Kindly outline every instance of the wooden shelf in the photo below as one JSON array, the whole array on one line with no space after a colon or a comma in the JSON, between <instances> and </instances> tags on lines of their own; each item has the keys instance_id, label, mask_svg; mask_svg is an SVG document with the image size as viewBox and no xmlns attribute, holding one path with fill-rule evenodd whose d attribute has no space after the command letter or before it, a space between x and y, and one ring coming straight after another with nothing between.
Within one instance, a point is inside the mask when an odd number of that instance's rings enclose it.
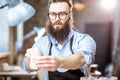
<instances>
[{"instance_id":1,"label":"wooden shelf","mask_svg":"<svg viewBox=\"0 0 120 80\"><path fill-rule=\"evenodd\" d=\"M2 59L7 57L11 54L9 53L0 53L0 59Z\"/></svg>"}]
</instances>

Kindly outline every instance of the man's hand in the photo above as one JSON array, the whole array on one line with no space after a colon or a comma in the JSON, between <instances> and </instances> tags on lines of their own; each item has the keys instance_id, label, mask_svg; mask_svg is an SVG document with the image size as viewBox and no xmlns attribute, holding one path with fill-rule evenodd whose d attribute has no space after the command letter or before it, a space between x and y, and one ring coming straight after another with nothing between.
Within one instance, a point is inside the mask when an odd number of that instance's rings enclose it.
<instances>
[{"instance_id":1,"label":"man's hand","mask_svg":"<svg viewBox=\"0 0 120 80\"><path fill-rule=\"evenodd\" d=\"M37 64L35 63L36 62L30 59L35 58L37 58L35 57L40 55L40 54L38 49L36 48L29 48L31 49L27 49L25 55L25 61L24 62L26 69L31 71L34 65L32 67L30 66L32 65L31 62L32 61L33 64ZM37 66L35 65L35 70ZM35 60L36 59L34 59L34 60Z\"/></svg>"},{"instance_id":2,"label":"man's hand","mask_svg":"<svg viewBox=\"0 0 120 80\"><path fill-rule=\"evenodd\" d=\"M38 67L38 69L46 70L51 71L56 71L57 67L58 68L60 64L60 59L58 57L50 56L41 56L37 55L36 57L36 67ZM30 60L34 55L35 57L36 53L40 52L37 50L39 49L33 48L28 49L26 50L25 59L25 65L26 69L31 71L33 69L30 67L31 63L30 65Z\"/></svg>"},{"instance_id":3,"label":"man's hand","mask_svg":"<svg viewBox=\"0 0 120 80\"><path fill-rule=\"evenodd\" d=\"M71 69L72 70L81 68L85 63L85 62L84 58L82 54L78 52L79 53L76 53L72 55L64 57L60 57L50 56L41 56L37 57L37 62L36 60L37 66L38 68L44 70L52 71L56 71L58 68Z\"/></svg>"},{"instance_id":4,"label":"man's hand","mask_svg":"<svg viewBox=\"0 0 120 80\"><path fill-rule=\"evenodd\" d=\"M56 71L56 70L60 65L60 58L52 56L41 56L37 58L37 65L39 69L51 71Z\"/></svg>"}]
</instances>

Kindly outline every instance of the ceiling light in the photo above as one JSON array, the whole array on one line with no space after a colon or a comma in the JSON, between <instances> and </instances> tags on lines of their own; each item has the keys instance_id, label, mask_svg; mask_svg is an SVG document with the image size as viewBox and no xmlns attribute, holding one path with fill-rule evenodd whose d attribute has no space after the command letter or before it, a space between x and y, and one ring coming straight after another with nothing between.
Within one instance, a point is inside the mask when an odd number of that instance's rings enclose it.
<instances>
[{"instance_id":1,"label":"ceiling light","mask_svg":"<svg viewBox=\"0 0 120 80\"><path fill-rule=\"evenodd\" d=\"M80 0L74 0L73 5L73 7L77 10L81 10L85 8L85 4Z\"/></svg>"},{"instance_id":2,"label":"ceiling light","mask_svg":"<svg viewBox=\"0 0 120 80\"><path fill-rule=\"evenodd\" d=\"M115 8L117 5L117 0L100 0L101 2L100 3L102 8L106 10L110 11L114 9L115 9Z\"/></svg>"}]
</instances>

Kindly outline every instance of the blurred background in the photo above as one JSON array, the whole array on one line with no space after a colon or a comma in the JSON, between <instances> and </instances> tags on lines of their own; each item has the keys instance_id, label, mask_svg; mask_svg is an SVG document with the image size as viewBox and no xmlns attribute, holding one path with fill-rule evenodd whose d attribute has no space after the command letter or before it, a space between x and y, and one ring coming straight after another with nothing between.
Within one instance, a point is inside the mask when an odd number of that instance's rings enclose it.
<instances>
[{"instance_id":1,"label":"blurred background","mask_svg":"<svg viewBox=\"0 0 120 80\"><path fill-rule=\"evenodd\" d=\"M120 8L120 0L73 0L74 5L73 10L74 21L75 29L80 32L83 33L89 34L93 37L96 42L97 46L97 49L95 57L96 57L95 62L98 66L98 70L102 73L103 76L116 75L114 76L120 77L120 69L119 71L120 63ZM0 59L1 59L0 63L5 62L7 62L12 65L21 65L22 59L25 53L25 51L26 49L31 47L35 41L34 40L41 28L44 28L47 17L48 10L47 5L48 0L20 0L20 2L25 2L30 5L35 9L35 11L28 13L31 14L30 17L18 23L12 24L9 23L8 16L9 10L15 7L16 6L10 6L10 1L14 1L12 2L19 5L19 4L18 0L0 0L0 5L1 3L0 10L0 56L1 56ZM11 17L15 16L14 14L10 14ZM6 3L6 1L9 5L5 5ZM8 56L3 56L3 55L7 55ZM15 11L14 9L13 12ZM21 14L17 15L18 16ZM112 65L112 69L111 67Z\"/></svg>"}]
</instances>

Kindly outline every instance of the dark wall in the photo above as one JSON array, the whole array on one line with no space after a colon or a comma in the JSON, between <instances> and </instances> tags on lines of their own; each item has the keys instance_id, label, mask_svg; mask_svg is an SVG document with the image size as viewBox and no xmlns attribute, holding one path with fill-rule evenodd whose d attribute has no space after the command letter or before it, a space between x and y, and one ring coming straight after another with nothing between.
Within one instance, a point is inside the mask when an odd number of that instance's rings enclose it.
<instances>
[{"instance_id":1,"label":"dark wall","mask_svg":"<svg viewBox=\"0 0 120 80\"><path fill-rule=\"evenodd\" d=\"M87 33L91 35L94 39L96 42L97 47L96 52L95 59L95 63L98 64L99 68L98 66L98 70L102 72L103 76L104 74L105 67L109 64L108 63L112 62L111 61L111 35L112 37L111 32L112 34L111 29L112 28L110 23L88 23L87 25L86 23L85 29L85 33Z\"/></svg>"}]
</instances>

